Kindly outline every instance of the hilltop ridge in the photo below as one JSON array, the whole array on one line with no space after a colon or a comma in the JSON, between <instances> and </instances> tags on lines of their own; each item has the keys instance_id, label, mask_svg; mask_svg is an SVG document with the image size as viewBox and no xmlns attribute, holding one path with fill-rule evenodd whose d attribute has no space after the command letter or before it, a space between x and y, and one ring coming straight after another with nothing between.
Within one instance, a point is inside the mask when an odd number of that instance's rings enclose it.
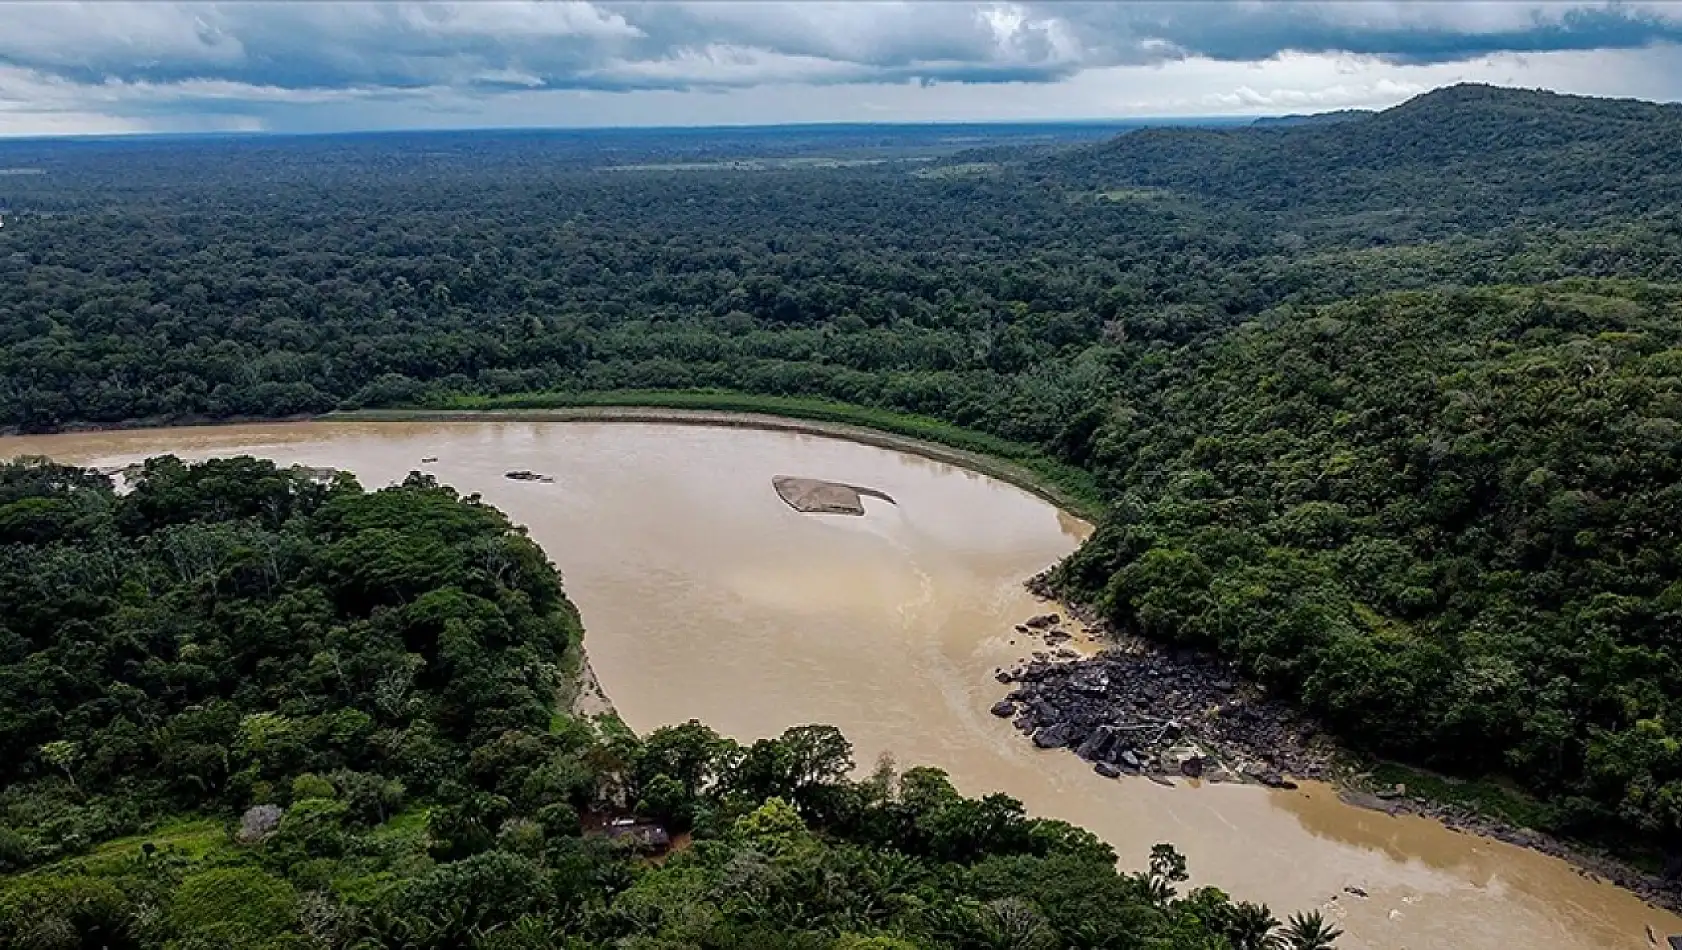
<instances>
[{"instance_id":1,"label":"hilltop ridge","mask_svg":"<svg viewBox=\"0 0 1682 950\"><path fill-rule=\"evenodd\" d=\"M1615 214L1632 218L1658 213L1682 201L1682 105L1570 96L1541 91L1466 84L1439 89L1359 120L1213 129L1148 129L1061 154L1036 166L1043 179L1100 188L1150 187L1293 220L1379 211L1416 219L1430 215L1432 231L1491 227L1522 218L1571 224Z\"/></svg>"}]
</instances>

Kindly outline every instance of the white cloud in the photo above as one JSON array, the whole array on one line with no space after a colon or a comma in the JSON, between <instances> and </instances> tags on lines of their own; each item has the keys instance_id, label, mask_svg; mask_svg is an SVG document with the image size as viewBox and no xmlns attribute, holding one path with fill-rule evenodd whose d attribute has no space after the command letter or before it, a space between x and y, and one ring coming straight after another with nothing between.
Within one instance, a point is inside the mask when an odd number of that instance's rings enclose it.
<instances>
[{"instance_id":1,"label":"white cloud","mask_svg":"<svg viewBox=\"0 0 1682 950\"><path fill-rule=\"evenodd\" d=\"M1557 25L1572 9L1582 9L1584 5L1575 3L1524 2L1520 0L1478 0L1472 2L1402 3L1385 0L1371 0L1371 2L1338 2L1321 5L1317 8L1328 21L1352 27L1371 29L1433 29L1467 33L1491 33L1516 32L1542 25Z\"/></svg>"},{"instance_id":2,"label":"white cloud","mask_svg":"<svg viewBox=\"0 0 1682 950\"><path fill-rule=\"evenodd\" d=\"M425 3L404 3L397 8L406 23L422 31L441 36L507 37L569 37L626 38L643 36L642 32L617 14L605 12L586 2L534 2L530 0L480 0L475 2Z\"/></svg>"},{"instance_id":3,"label":"white cloud","mask_svg":"<svg viewBox=\"0 0 1682 950\"><path fill-rule=\"evenodd\" d=\"M1682 38L1682 4L1646 2L1341 2L1090 3L1005 0L898 2L614 2L490 0L444 3L5 3L0 0L0 108L14 131L39 116L40 130L197 128L210 121L295 130L447 123L473 125L1083 117L1277 111L1387 105L1446 82L1471 79L1667 99L1682 97L1682 64L1671 41Z\"/></svg>"},{"instance_id":4,"label":"white cloud","mask_svg":"<svg viewBox=\"0 0 1682 950\"><path fill-rule=\"evenodd\" d=\"M7 3L0 5L0 62L23 60L42 65L82 69L104 61L170 61L230 66L241 62L245 54L239 39L218 27L219 14L214 8L194 8L183 5L122 2Z\"/></svg>"},{"instance_id":5,"label":"white cloud","mask_svg":"<svg viewBox=\"0 0 1682 950\"><path fill-rule=\"evenodd\" d=\"M749 47L719 44L710 44L702 47L680 49L660 60L619 60L585 75L615 86L654 88L729 86L734 87L791 83L836 83L865 81L871 77L868 68L852 63L806 55L791 55Z\"/></svg>"}]
</instances>

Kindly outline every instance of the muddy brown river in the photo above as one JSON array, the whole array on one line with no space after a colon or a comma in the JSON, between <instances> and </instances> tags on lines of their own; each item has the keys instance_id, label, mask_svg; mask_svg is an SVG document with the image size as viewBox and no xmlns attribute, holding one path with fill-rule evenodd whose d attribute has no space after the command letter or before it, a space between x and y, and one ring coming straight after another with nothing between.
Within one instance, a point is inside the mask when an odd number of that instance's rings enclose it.
<instances>
[{"instance_id":1,"label":"muddy brown river","mask_svg":"<svg viewBox=\"0 0 1682 950\"><path fill-rule=\"evenodd\" d=\"M1646 930L1682 934L1682 921L1546 856L1409 817L1392 817L1347 806L1322 786L1291 792L1234 786L1162 788L1141 779L1109 781L1066 752L1039 752L986 710L1004 692L991 673L1024 655L1028 642L1013 643L1013 624L1045 608L1022 590L1022 581L1075 548L1088 526L1014 487L939 462L835 439L782 432L626 423L334 423L139 431L0 439L0 458L33 453L103 467L170 452L188 459L241 453L352 471L368 487L382 486L418 469L485 499L527 526L564 573L568 592L583 612L592 665L625 720L638 731L695 717L743 740L813 721L843 727L865 768L884 752L903 765L937 764L970 794L1002 789L1034 812L1084 825L1114 844L1127 866L1142 866L1152 843L1171 840L1188 858L1196 880L1285 911L1318 907L1346 931L1345 950L1599 950L1647 947ZM899 505L867 499L865 517L799 514L781 501L770 485L782 473L879 488ZM551 482L507 480L502 473L518 468L553 477Z\"/></svg>"}]
</instances>

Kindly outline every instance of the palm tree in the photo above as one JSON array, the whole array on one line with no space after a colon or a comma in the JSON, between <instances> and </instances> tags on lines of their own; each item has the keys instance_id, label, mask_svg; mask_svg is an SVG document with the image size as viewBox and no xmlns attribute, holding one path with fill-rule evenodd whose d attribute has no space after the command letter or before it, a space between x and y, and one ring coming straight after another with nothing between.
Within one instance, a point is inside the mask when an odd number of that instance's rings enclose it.
<instances>
[{"instance_id":1,"label":"palm tree","mask_svg":"<svg viewBox=\"0 0 1682 950\"><path fill-rule=\"evenodd\" d=\"M1288 950L1335 950L1335 941L1344 934L1326 922L1319 910L1292 915L1282 934L1283 946Z\"/></svg>"},{"instance_id":2,"label":"palm tree","mask_svg":"<svg viewBox=\"0 0 1682 950\"><path fill-rule=\"evenodd\" d=\"M1278 937L1273 933L1281 924L1266 905L1247 902L1238 902L1230 907L1224 929L1234 950L1276 950L1280 946Z\"/></svg>"}]
</instances>

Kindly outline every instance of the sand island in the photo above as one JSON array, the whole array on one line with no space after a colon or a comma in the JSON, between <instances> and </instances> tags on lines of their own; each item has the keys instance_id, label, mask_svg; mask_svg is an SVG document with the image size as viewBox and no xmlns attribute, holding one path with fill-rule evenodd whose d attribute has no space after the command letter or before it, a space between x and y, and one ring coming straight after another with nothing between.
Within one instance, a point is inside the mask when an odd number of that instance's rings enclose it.
<instances>
[{"instance_id":1,"label":"sand island","mask_svg":"<svg viewBox=\"0 0 1682 950\"><path fill-rule=\"evenodd\" d=\"M790 476L775 476L772 480L773 486L780 497L795 510L806 513L862 515L866 512L861 500L863 496L875 497L897 505L892 497L879 490L816 479Z\"/></svg>"}]
</instances>

